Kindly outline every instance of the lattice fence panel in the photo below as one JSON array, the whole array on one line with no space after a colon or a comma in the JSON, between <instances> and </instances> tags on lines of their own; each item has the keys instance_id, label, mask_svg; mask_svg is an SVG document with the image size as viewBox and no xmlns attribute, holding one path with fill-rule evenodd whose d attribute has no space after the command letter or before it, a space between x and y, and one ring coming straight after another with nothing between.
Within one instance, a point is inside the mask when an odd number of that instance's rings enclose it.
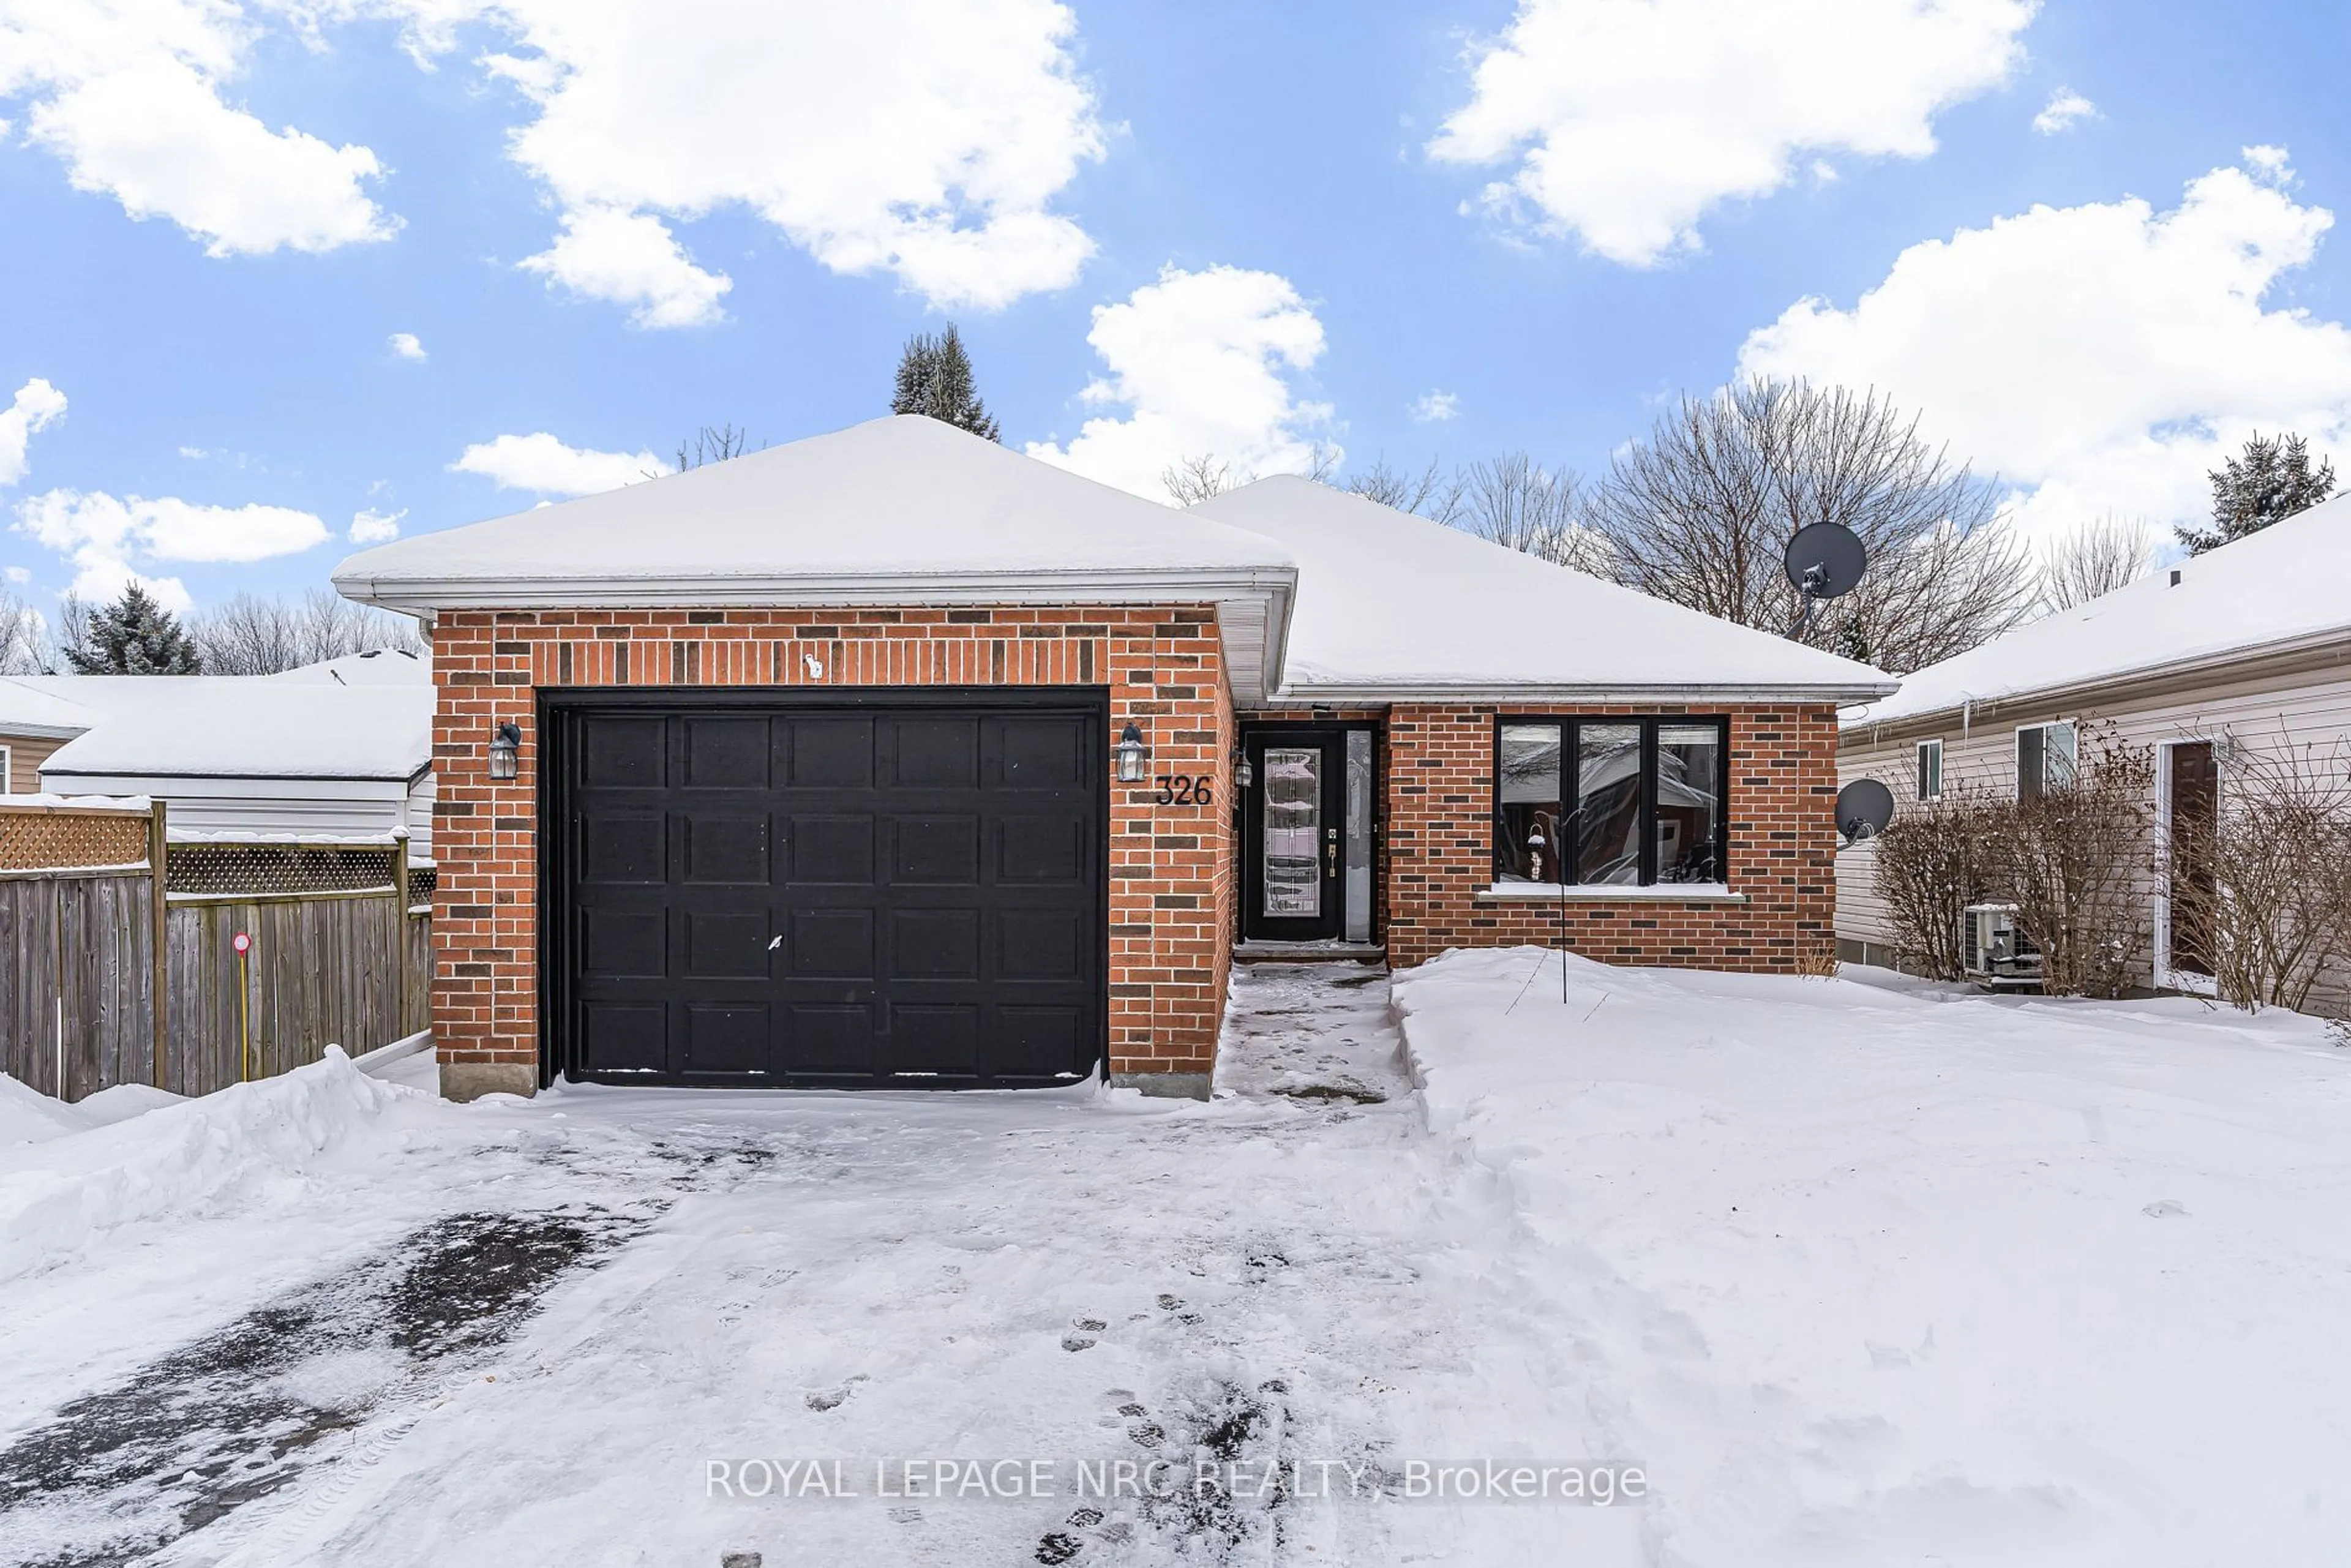
<instances>
[{"instance_id":1,"label":"lattice fence panel","mask_svg":"<svg viewBox=\"0 0 2351 1568\"><path fill-rule=\"evenodd\" d=\"M392 847L229 843L174 843L168 848L167 892L176 894L256 896L260 895L389 889L395 883L398 852Z\"/></svg>"},{"instance_id":2,"label":"lattice fence panel","mask_svg":"<svg viewBox=\"0 0 2351 1568\"><path fill-rule=\"evenodd\" d=\"M127 811L98 811L37 808L0 808L0 871L143 865L146 860L150 820L145 814Z\"/></svg>"},{"instance_id":3,"label":"lattice fence panel","mask_svg":"<svg viewBox=\"0 0 2351 1568\"><path fill-rule=\"evenodd\" d=\"M429 865L412 865L408 874L408 903L411 907L430 906L437 887L437 869Z\"/></svg>"}]
</instances>

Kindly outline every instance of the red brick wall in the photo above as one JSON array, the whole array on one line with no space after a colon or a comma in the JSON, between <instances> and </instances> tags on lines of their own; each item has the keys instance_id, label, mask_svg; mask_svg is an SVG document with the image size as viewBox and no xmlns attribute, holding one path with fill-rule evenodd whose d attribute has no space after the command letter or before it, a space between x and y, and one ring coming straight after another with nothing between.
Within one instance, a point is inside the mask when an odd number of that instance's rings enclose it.
<instances>
[{"instance_id":1,"label":"red brick wall","mask_svg":"<svg viewBox=\"0 0 2351 1568\"><path fill-rule=\"evenodd\" d=\"M1223 1007L1234 874L1224 807L1228 797L1231 710L1213 608L1165 606L1050 609L464 611L443 613L434 634L436 779L434 1019L443 1062L537 1066L539 1051L537 1008L536 691L538 686L1070 685L1109 687L1113 740L1131 717L1150 736L1154 771L1213 774L1212 804L1160 807L1155 786L1111 788L1109 1030L1113 1071L1209 1071ZM486 741L501 720L522 727L520 777L507 782L487 778Z\"/></svg>"},{"instance_id":2,"label":"red brick wall","mask_svg":"<svg viewBox=\"0 0 2351 1568\"><path fill-rule=\"evenodd\" d=\"M1567 904L1565 946L1585 956L1615 963L1787 972L1821 961L1833 939L1837 730L1834 708L1774 706L1671 711L1729 717L1729 886L1748 898L1744 904L1641 900ZM1560 906L1555 903L1478 902L1474 894L1491 885L1494 728L1498 714L1558 714L1560 706L1447 706L1398 704L1390 710L1386 737L1387 956L1393 967L1415 966L1448 948L1560 943ZM1590 714L1655 714L1662 710L1614 706L1572 710Z\"/></svg>"}]
</instances>

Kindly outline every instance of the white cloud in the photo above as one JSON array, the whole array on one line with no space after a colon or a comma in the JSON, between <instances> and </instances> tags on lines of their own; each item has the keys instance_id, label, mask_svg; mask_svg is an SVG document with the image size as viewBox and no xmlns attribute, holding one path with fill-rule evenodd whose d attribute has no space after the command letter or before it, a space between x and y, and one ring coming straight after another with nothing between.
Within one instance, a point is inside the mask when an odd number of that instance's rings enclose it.
<instances>
[{"instance_id":1,"label":"white cloud","mask_svg":"<svg viewBox=\"0 0 2351 1568\"><path fill-rule=\"evenodd\" d=\"M1408 411L1411 418L1419 423L1448 422L1458 416L1458 395L1449 392L1433 390L1414 402Z\"/></svg>"},{"instance_id":2,"label":"white cloud","mask_svg":"<svg viewBox=\"0 0 2351 1568\"><path fill-rule=\"evenodd\" d=\"M583 296L632 306L632 320L640 327L670 328L705 324L721 319L720 298L733 287L731 278L697 267L663 221L643 213L601 206L571 209L562 215L563 231L550 249L518 264Z\"/></svg>"},{"instance_id":3,"label":"white cloud","mask_svg":"<svg viewBox=\"0 0 2351 1568\"><path fill-rule=\"evenodd\" d=\"M17 390L9 407L0 410L0 486L15 485L28 472L28 438L65 414L68 403L64 394L44 379L33 378Z\"/></svg>"},{"instance_id":4,"label":"white cloud","mask_svg":"<svg viewBox=\"0 0 2351 1568\"><path fill-rule=\"evenodd\" d=\"M2060 87L2032 121L2033 131L2041 134L2053 135L2063 132L2083 119L2096 118L2099 113L2092 100L2070 89Z\"/></svg>"},{"instance_id":5,"label":"white cloud","mask_svg":"<svg viewBox=\"0 0 2351 1568\"><path fill-rule=\"evenodd\" d=\"M569 288L628 306L643 325L674 327L710 319L729 280L688 260L668 226L734 205L750 209L835 272L887 272L935 305L998 308L1029 293L1069 286L1095 245L1051 204L1105 144L1092 91L1074 68L1075 16L1057 0L868 0L849 6L819 0L674 0L658 7L626 0L388 0L412 16L410 47L423 59L455 47L455 22L475 19L509 36L517 47L481 62L530 101L537 113L511 137L511 156L544 183L563 212L563 235L530 265Z\"/></svg>"},{"instance_id":6,"label":"white cloud","mask_svg":"<svg viewBox=\"0 0 2351 1568\"><path fill-rule=\"evenodd\" d=\"M28 569L19 566L10 565L4 570L7 582L20 586L30 582L32 575Z\"/></svg>"},{"instance_id":7,"label":"white cloud","mask_svg":"<svg viewBox=\"0 0 2351 1568\"><path fill-rule=\"evenodd\" d=\"M26 135L64 162L74 187L113 197L132 218L169 217L217 256L292 248L311 253L388 237L397 227L362 188L383 173L375 154L365 146L334 146L294 127L273 131L254 115L225 101L223 90L240 75L260 30L233 5L214 0L0 0L0 97L26 99Z\"/></svg>"},{"instance_id":8,"label":"white cloud","mask_svg":"<svg viewBox=\"0 0 2351 1568\"><path fill-rule=\"evenodd\" d=\"M2203 515L2210 502L2205 474L2254 429L2295 431L2338 453L2351 438L2351 330L2297 308L2262 304L2280 278L2311 262L2334 215L2287 195L2292 172L2268 150L2247 150L2254 172L2223 167L2189 182L2179 207L2160 214L2137 197L2067 208L2043 207L1903 251L1884 280L1846 310L1806 298L1744 342L1740 371L1876 387L1923 415L1928 428L1960 455L2019 487L2022 521L2039 534L2110 511L2180 520Z\"/></svg>"},{"instance_id":9,"label":"white cloud","mask_svg":"<svg viewBox=\"0 0 2351 1568\"><path fill-rule=\"evenodd\" d=\"M401 359L414 361L423 361L429 357L416 334L406 332L394 332L388 338L388 344L394 355Z\"/></svg>"},{"instance_id":10,"label":"white cloud","mask_svg":"<svg viewBox=\"0 0 2351 1568\"><path fill-rule=\"evenodd\" d=\"M1107 370L1080 393L1086 403L1128 411L1087 420L1066 448L1052 443L1029 443L1028 454L1153 498L1166 498L1161 475L1170 465L1195 455L1213 457L1251 475L1302 471L1312 465L1318 448L1309 432L1331 420L1328 405L1299 401L1289 376L1311 367L1324 350L1324 329L1288 279L1271 273L1217 266L1194 273L1170 266L1122 303L1096 307L1088 338Z\"/></svg>"},{"instance_id":11,"label":"white cloud","mask_svg":"<svg viewBox=\"0 0 2351 1568\"><path fill-rule=\"evenodd\" d=\"M450 469L491 478L500 488L528 490L548 495L578 496L610 490L668 470L649 450L633 455L571 447L547 432L525 435L503 434L489 442L468 445Z\"/></svg>"},{"instance_id":12,"label":"white cloud","mask_svg":"<svg viewBox=\"0 0 2351 1568\"><path fill-rule=\"evenodd\" d=\"M1647 266L1698 245L1700 214L1722 200L1764 196L1784 186L1808 153L1924 158L1936 149L1931 121L1936 112L2001 85L2023 53L2018 37L2038 9L2035 0L1521 0L1512 22L1474 57L1470 100L1447 119L1428 150L1437 160L1476 166L1517 161L1511 175L1484 188L1488 210L1578 239L1588 251L1626 265Z\"/></svg>"},{"instance_id":13,"label":"white cloud","mask_svg":"<svg viewBox=\"0 0 2351 1568\"><path fill-rule=\"evenodd\" d=\"M242 564L307 549L326 539L329 533L318 517L293 509L256 504L235 507L203 505L174 498L117 497L106 493L55 489L26 499L16 507L16 531L67 557L78 571L73 591L89 599L112 598L127 581L139 580L174 608L184 608L189 600L178 579L143 576L133 564L141 559Z\"/></svg>"},{"instance_id":14,"label":"white cloud","mask_svg":"<svg viewBox=\"0 0 2351 1568\"><path fill-rule=\"evenodd\" d=\"M348 532L349 540L353 544L371 545L387 542L399 538L401 521L407 514L406 508L386 514L371 507L361 509L354 515Z\"/></svg>"}]
</instances>

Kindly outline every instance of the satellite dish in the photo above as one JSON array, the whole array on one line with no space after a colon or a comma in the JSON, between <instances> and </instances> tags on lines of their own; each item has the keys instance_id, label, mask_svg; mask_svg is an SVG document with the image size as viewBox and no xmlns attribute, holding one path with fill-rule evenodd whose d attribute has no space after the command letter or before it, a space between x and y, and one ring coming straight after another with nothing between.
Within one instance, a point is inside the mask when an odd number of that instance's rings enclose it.
<instances>
[{"instance_id":1,"label":"satellite dish","mask_svg":"<svg viewBox=\"0 0 2351 1568\"><path fill-rule=\"evenodd\" d=\"M1848 844L1873 837L1886 829L1895 814L1895 800L1891 790L1880 780L1865 778L1854 780L1840 790L1835 806L1837 826Z\"/></svg>"},{"instance_id":2,"label":"satellite dish","mask_svg":"<svg viewBox=\"0 0 2351 1568\"><path fill-rule=\"evenodd\" d=\"M1789 542L1782 560L1791 583L1809 601L1839 598L1852 591L1861 581L1867 564L1866 549L1855 532L1835 522L1816 522L1799 530Z\"/></svg>"}]
</instances>

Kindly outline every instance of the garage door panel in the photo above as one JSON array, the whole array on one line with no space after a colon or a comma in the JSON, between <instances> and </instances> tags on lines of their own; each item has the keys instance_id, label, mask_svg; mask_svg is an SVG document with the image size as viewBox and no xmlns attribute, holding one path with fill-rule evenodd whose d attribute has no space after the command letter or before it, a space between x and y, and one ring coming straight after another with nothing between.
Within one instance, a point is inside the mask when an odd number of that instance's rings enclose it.
<instances>
[{"instance_id":1,"label":"garage door panel","mask_svg":"<svg viewBox=\"0 0 2351 1568\"><path fill-rule=\"evenodd\" d=\"M582 738L580 775L581 783L590 788L628 788L660 789L666 783L667 721L659 717L602 717L588 727Z\"/></svg>"},{"instance_id":2,"label":"garage door panel","mask_svg":"<svg viewBox=\"0 0 2351 1568\"><path fill-rule=\"evenodd\" d=\"M666 975L669 964L666 911L616 911L591 909L581 912L581 925L584 959L590 972L601 977L620 979L659 979Z\"/></svg>"},{"instance_id":3,"label":"garage door panel","mask_svg":"<svg viewBox=\"0 0 2351 1568\"><path fill-rule=\"evenodd\" d=\"M582 1009L583 1045L587 1066L593 1072L664 1074L667 1072L668 1009L660 1003L613 1003L590 1001Z\"/></svg>"},{"instance_id":4,"label":"garage door panel","mask_svg":"<svg viewBox=\"0 0 2351 1568\"><path fill-rule=\"evenodd\" d=\"M1081 915L1074 910L999 910L992 922L998 946L997 977L1003 980L1082 982L1087 951Z\"/></svg>"},{"instance_id":5,"label":"garage door panel","mask_svg":"<svg viewBox=\"0 0 2351 1568\"><path fill-rule=\"evenodd\" d=\"M876 821L872 814L796 813L789 819L786 832L789 881L795 883L871 886L874 880L875 857L873 842Z\"/></svg>"},{"instance_id":6,"label":"garage door panel","mask_svg":"<svg viewBox=\"0 0 2351 1568\"><path fill-rule=\"evenodd\" d=\"M688 789L767 789L770 781L770 723L766 717L754 716L689 716L683 720L684 775L681 783Z\"/></svg>"},{"instance_id":7,"label":"garage door panel","mask_svg":"<svg viewBox=\"0 0 2351 1568\"><path fill-rule=\"evenodd\" d=\"M766 1074L768 1069L770 1018L765 1004L692 1004L685 1009L685 1053L680 1070L690 1074Z\"/></svg>"},{"instance_id":8,"label":"garage door panel","mask_svg":"<svg viewBox=\"0 0 2351 1568\"><path fill-rule=\"evenodd\" d=\"M1082 1077L1084 1064L1092 1058L1085 1035L1087 1012L1077 1006L1034 1006L1005 1005L995 1009L994 1069L998 1075L1017 1077Z\"/></svg>"},{"instance_id":9,"label":"garage door panel","mask_svg":"<svg viewBox=\"0 0 2351 1568\"><path fill-rule=\"evenodd\" d=\"M755 815L684 814L678 828L684 845L684 880L691 883L717 886L768 886L772 879L769 852L769 821L765 812Z\"/></svg>"},{"instance_id":10,"label":"garage door panel","mask_svg":"<svg viewBox=\"0 0 2351 1568\"><path fill-rule=\"evenodd\" d=\"M609 811L590 816L580 829L581 881L588 884L662 884L667 880L666 817L662 814L637 814Z\"/></svg>"},{"instance_id":11,"label":"garage door panel","mask_svg":"<svg viewBox=\"0 0 2351 1568\"><path fill-rule=\"evenodd\" d=\"M872 1076L876 1071L877 1040L872 1006L862 1004L799 1004L786 1008L783 1035L786 1071L796 1075Z\"/></svg>"},{"instance_id":12,"label":"garage door panel","mask_svg":"<svg viewBox=\"0 0 2351 1568\"><path fill-rule=\"evenodd\" d=\"M993 877L998 884L1034 886L1054 884L1075 887L1086 879L1088 865L1087 842L1092 823L1064 815L1025 814L1006 816L995 824Z\"/></svg>"},{"instance_id":13,"label":"garage door panel","mask_svg":"<svg viewBox=\"0 0 2351 1568\"><path fill-rule=\"evenodd\" d=\"M685 915L683 973L685 977L765 980L769 973L769 919L764 911L736 913L691 912Z\"/></svg>"},{"instance_id":14,"label":"garage door panel","mask_svg":"<svg viewBox=\"0 0 2351 1568\"><path fill-rule=\"evenodd\" d=\"M1081 789L1089 782L1087 768L1092 759L1085 756L1086 725L1071 718L1056 716L1007 716L990 720L1000 758L1000 783L1006 789Z\"/></svg>"},{"instance_id":15,"label":"garage door panel","mask_svg":"<svg viewBox=\"0 0 2351 1568\"><path fill-rule=\"evenodd\" d=\"M923 884L968 886L978 883L980 821L976 815L950 816L900 816L892 820L891 882L902 885Z\"/></svg>"},{"instance_id":16,"label":"garage door panel","mask_svg":"<svg viewBox=\"0 0 2351 1568\"><path fill-rule=\"evenodd\" d=\"M925 1075L944 1077L971 1077L978 1072L981 1035L981 1010L977 1005L939 1005L900 1003L892 1006L890 1052L893 1075Z\"/></svg>"},{"instance_id":17,"label":"garage door panel","mask_svg":"<svg viewBox=\"0 0 2351 1568\"><path fill-rule=\"evenodd\" d=\"M547 755L566 761L554 777L570 924L550 927L559 973L550 1027L580 1031L559 1057L573 1069L622 1082L947 1087L1061 1082L1092 1070L1104 1038L1104 721L1100 713L1050 703L1015 708L995 692L844 711L682 692L653 713L559 707Z\"/></svg>"},{"instance_id":18,"label":"garage door panel","mask_svg":"<svg viewBox=\"0 0 2351 1568\"><path fill-rule=\"evenodd\" d=\"M979 972L981 915L977 909L893 910L888 917L891 938L889 975L895 979L977 979Z\"/></svg>"},{"instance_id":19,"label":"garage door panel","mask_svg":"<svg viewBox=\"0 0 2351 1568\"><path fill-rule=\"evenodd\" d=\"M797 789L867 789L873 783L874 722L867 716L799 716L778 722L778 728L789 737L789 786Z\"/></svg>"},{"instance_id":20,"label":"garage door panel","mask_svg":"<svg viewBox=\"0 0 2351 1568\"><path fill-rule=\"evenodd\" d=\"M792 913L788 973L794 978L872 980L876 974L874 911L864 908L798 910Z\"/></svg>"},{"instance_id":21,"label":"garage door panel","mask_svg":"<svg viewBox=\"0 0 2351 1568\"><path fill-rule=\"evenodd\" d=\"M890 782L899 789L946 789L967 790L978 787L978 722L976 716L956 715L900 716L889 721L895 757Z\"/></svg>"}]
</instances>

